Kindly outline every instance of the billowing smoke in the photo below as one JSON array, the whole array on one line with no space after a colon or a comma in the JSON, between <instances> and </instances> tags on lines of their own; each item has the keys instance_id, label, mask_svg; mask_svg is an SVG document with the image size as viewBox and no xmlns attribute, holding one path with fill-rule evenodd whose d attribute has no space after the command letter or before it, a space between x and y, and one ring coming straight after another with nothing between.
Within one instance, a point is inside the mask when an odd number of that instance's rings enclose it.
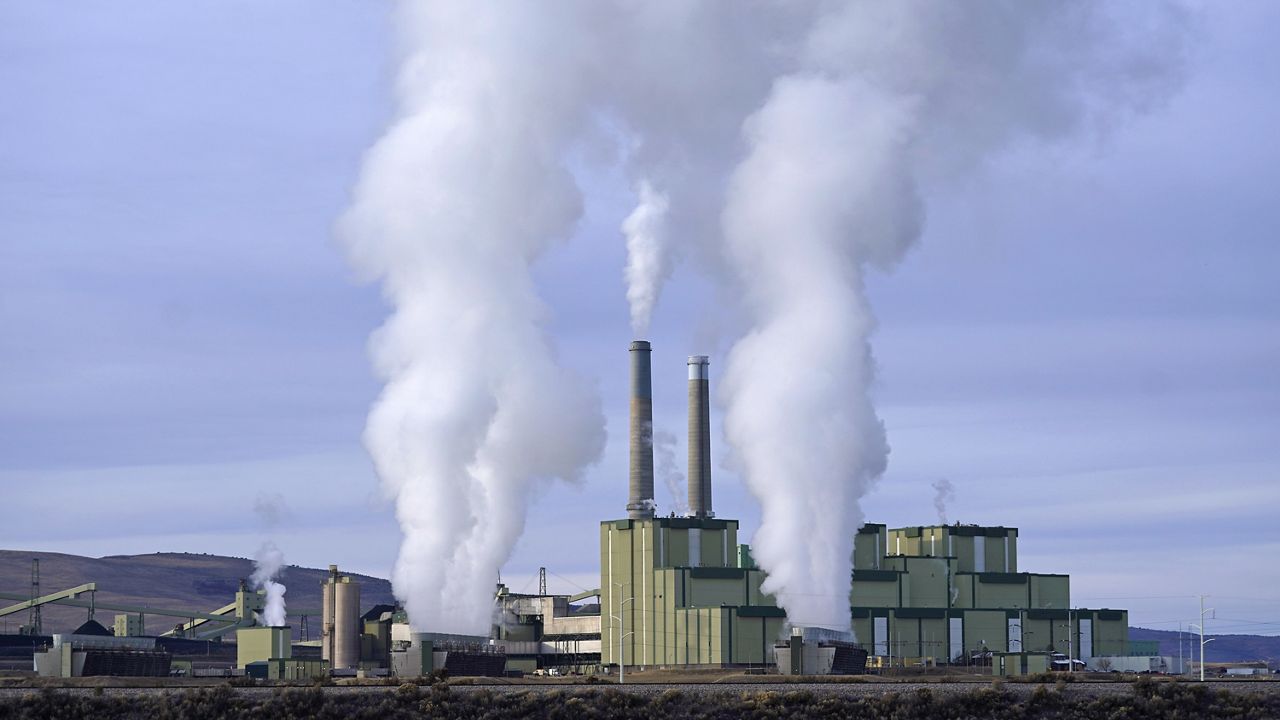
<instances>
[{"instance_id":1,"label":"billowing smoke","mask_svg":"<svg viewBox=\"0 0 1280 720\"><path fill-rule=\"evenodd\" d=\"M581 195L566 163L623 157L640 202L623 224L630 255L626 272L633 325L645 327L676 257L689 256L723 283L727 323L745 327L729 356L721 388L727 438L749 489L763 506L752 548L792 622L847 628L850 556L862 498L887 465L888 443L870 396L876 374L869 341L875 325L865 283L869 269L891 269L921 235L930 190L958 180L1008 146L1107 128L1126 115L1155 106L1177 83L1186 16L1173 4L991 2L967 5L926 0L758 3L587 1L531 4L440 2L399 5L405 51L399 68L397 120L369 154L341 233L356 265L381 282L394 314L372 339L373 359L387 386L370 416L365 440L406 534L393 579L418 627L472 633L487 624L489 587L524 525L524 504L538 478L573 478L600 452L603 422L596 398L558 364L543 330L547 317L529 268L553 241L570 235L581 212Z\"/></svg>"},{"instance_id":2,"label":"billowing smoke","mask_svg":"<svg viewBox=\"0 0 1280 720\"><path fill-rule=\"evenodd\" d=\"M906 174L902 126L911 113L905 102L893 102L869 84L812 77L780 79L764 108L748 123L750 154L737 171L726 214L726 238L733 263L745 279L754 278L747 295L755 326L731 351L723 387L727 408L726 435L738 450L749 486L762 503L762 522L752 546L769 574L765 591L777 594L792 623L838 628L848 626L848 580L854 534L863 521L857 501L885 467L888 451L884 431L870 400L873 363L867 339L874 324L867 309L860 255L899 252L919 231L919 201ZM857 161L831 162L834 147L850 153Z\"/></svg>"},{"instance_id":3,"label":"billowing smoke","mask_svg":"<svg viewBox=\"0 0 1280 720\"><path fill-rule=\"evenodd\" d=\"M952 483L947 478L941 478L932 482L932 486L935 491L934 500L933 500L940 524L946 525L948 521L947 516L947 507L948 503L954 500L955 495Z\"/></svg>"},{"instance_id":4,"label":"billowing smoke","mask_svg":"<svg viewBox=\"0 0 1280 720\"><path fill-rule=\"evenodd\" d=\"M655 430L652 437L655 460L655 472L660 478L669 492L672 503L671 509L678 516L684 516L688 513L687 492L684 473L680 469L676 453L678 438L672 433L661 430Z\"/></svg>"},{"instance_id":5,"label":"billowing smoke","mask_svg":"<svg viewBox=\"0 0 1280 720\"><path fill-rule=\"evenodd\" d=\"M251 588L265 591L265 603L261 619L265 625L276 627L286 625L285 586L275 580L284 566L284 554L274 543L267 541L255 552L255 569L250 578Z\"/></svg>"},{"instance_id":6,"label":"billowing smoke","mask_svg":"<svg viewBox=\"0 0 1280 720\"><path fill-rule=\"evenodd\" d=\"M633 333L638 337L646 337L654 307L657 302L661 287L672 269L665 226L668 203L667 197L654 189L648 181L641 181L638 190L638 204L621 226L626 237L628 260L626 268L627 297L630 304Z\"/></svg>"},{"instance_id":7,"label":"billowing smoke","mask_svg":"<svg viewBox=\"0 0 1280 720\"><path fill-rule=\"evenodd\" d=\"M569 237L581 212L582 199L563 158L580 125L584 106L577 99L574 37L585 34L565 11L537 4L430 3L400 4L397 21L405 47L397 84L398 117L367 155L351 206L338 229L355 265L380 283L393 314L370 341L374 365L386 385L370 414L364 438L385 491L394 498L403 540L393 574L394 588L415 627L440 632L487 633L494 582L524 527L526 506L536 482L557 478L572 480L602 452L604 419L590 385L560 365L544 328L548 314L531 277L531 265L553 242Z\"/></svg>"},{"instance_id":8,"label":"billowing smoke","mask_svg":"<svg viewBox=\"0 0 1280 720\"><path fill-rule=\"evenodd\" d=\"M288 506L283 495L279 493L268 493L260 491L255 498L253 505L253 511L258 518L261 525L266 529L271 530L277 528L290 515Z\"/></svg>"},{"instance_id":9,"label":"billowing smoke","mask_svg":"<svg viewBox=\"0 0 1280 720\"><path fill-rule=\"evenodd\" d=\"M762 521L752 551L769 575L763 590L777 594L792 623L847 629L852 540L864 517L859 502L886 467L889 448L870 396L875 372L869 340L875 324L866 291L867 268L891 268L919 237L924 223L924 190L927 184L951 180L1013 141L1063 137L1084 126L1105 124L1122 113L1149 105L1171 85L1182 34L1181 15L1164 4L1145 4L1133 17L1115 18L1105 3L988 3L976 5L924 2L854 2L829 4L812 25L794 71L776 79L765 103L744 125L747 155L734 172L723 217L727 256L743 294L751 328L732 349L722 389L727 409L726 434L737 450L747 484L762 504Z\"/></svg>"}]
</instances>

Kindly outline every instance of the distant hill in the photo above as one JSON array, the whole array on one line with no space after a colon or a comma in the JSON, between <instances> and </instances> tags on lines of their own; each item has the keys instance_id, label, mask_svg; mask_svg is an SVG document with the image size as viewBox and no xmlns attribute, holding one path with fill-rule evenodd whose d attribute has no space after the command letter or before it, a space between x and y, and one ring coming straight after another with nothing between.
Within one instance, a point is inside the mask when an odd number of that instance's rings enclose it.
<instances>
[{"instance_id":1,"label":"distant hill","mask_svg":"<svg viewBox=\"0 0 1280 720\"><path fill-rule=\"evenodd\" d=\"M248 578L254 569L252 559L188 553L162 553L94 558L55 553L0 550L0 591L29 596L32 558L40 559L41 593L48 593L90 582L97 583L97 603L140 605L167 609L208 612L232 602L241 578ZM321 586L328 570L287 566L277 579L286 586L286 607L293 609L319 609L321 605ZM45 604L41 612L46 633L69 632L86 620L87 609ZM360 581L362 612L379 603L394 603L390 583L384 579L343 572ZM147 615L147 634L166 632L183 619ZM0 632L11 633L28 620L26 610L0 619ZM117 610L97 610L95 619L110 628ZM308 619L310 637L320 636L320 617ZM0 599L0 608L18 601ZM290 623L298 632L298 620L291 616Z\"/></svg>"},{"instance_id":2,"label":"distant hill","mask_svg":"<svg viewBox=\"0 0 1280 720\"><path fill-rule=\"evenodd\" d=\"M1205 645L1205 663L1222 662L1280 661L1280 636L1211 634L1206 637L1213 637L1214 641ZM1160 655L1178 657L1178 632L1134 627L1129 627L1130 640L1155 640L1160 642ZM1183 655L1188 658L1193 651L1197 660L1199 656L1198 636L1188 640L1190 632L1183 632ZM1206 625L1207 629L1212 630L1211 625Z\"/></svg>"}]
</instances>

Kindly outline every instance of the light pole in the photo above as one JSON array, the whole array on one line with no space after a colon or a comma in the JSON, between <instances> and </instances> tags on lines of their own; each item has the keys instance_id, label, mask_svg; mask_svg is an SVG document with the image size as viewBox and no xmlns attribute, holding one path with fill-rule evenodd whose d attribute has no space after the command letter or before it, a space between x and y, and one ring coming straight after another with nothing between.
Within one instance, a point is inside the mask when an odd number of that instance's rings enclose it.
<instances>
[{"instance_id":1,"label":"light pole","mask_svg":"<svg viewBox=\"0 0 1280 720\"><path fill-rule=\"evenodd\" d=\"M1076 632L1072 620L1072 611L1069 607L1068 614L1068 669L1069 673L1074 673L1074 661Z\"/></svg>"},{"instance_id":2,"label":"light pole","mask_svg":"<svg viewBox=\"0 0 1280 720\"><path fill-rule=\"evenodd\" d=\"M1213 608L1206 609L1204 606L1204 601L1207 595L1200 595L1200 624L1190 624L1199 631L1200 639L1200 664L1199 673L1201 682L1205 681L1205 663L1204 658L1205 646L1208 642L1212 642L1213 638L1205 640L1204 633L1205 614L1214 612Z\"/></svg>"},{"instance_id":3,"label":"light pole","mask_svg":"<svg viewBox=\"0 0 1280 720\"><path fill-rule=\"evenodd\" d=\"M1179 675L1185 675L1185 664L1183 656L1183 647L1182 624L1180 621L1178 635L1179 651Z\"/></svg>"},{"instance_id":4,"label":"light pole","mask_svg":"<svg viewBox=\"0 0 1280 720\"><path fill-rule=\"evenodd\" d=\"M1068 669L1069 673L1073 671L1073 666L1072 657L1074 653L1074 647L1071 618L1071 611L1069 608L1068 613L1068 625L1067 629L1068 639Z\"/></svg>"},{"instance_id":5,"label":"light pole","mask_svg":"<svg viewBox=\"0 0 1280 720\"><path fill-rule=\"evenodd\" d=\"M619 684L625 684L625 646L623 642L627 636L633 635L634 631L630 633L625 632L625 622L624 618L623 607L626 603L634 601L634 597L619 601L619 615L610 615L610 617L618 622L619 626ZM617 588L620 596L623 585L622 583L613 583L612 585Z\"/></svg>"}]
</instances>

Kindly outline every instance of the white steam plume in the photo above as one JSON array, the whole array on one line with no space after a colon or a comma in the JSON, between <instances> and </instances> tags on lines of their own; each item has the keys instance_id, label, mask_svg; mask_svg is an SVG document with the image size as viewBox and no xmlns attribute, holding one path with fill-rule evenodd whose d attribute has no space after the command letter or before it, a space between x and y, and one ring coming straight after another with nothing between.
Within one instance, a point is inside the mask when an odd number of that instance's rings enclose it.
<instances>
[{"instance_id":1,"label":"white steam plume","mask_svg":"<svg viewBox=\"0 0 1280 720\"><path fill-rule=\"evenodd\" d=\"M725 284L726 314L748 328L730 353L721 389L727 435L749 488L762 504L762 523L752 544L769 584L795 623L847 628L851 547L862 514L860 500L887 465L888 443L870 398L875 372L869 342L875 323L866 292L865 272L892 268L921 234L930 189L954 181L1013 143L1070 137L1156 105L1176 85L1186 20L1176 4L1157 1L1128 6L1100 2L1042 3L999 0L974 5L925 0L769 3L577 1L532 4L440 1L399 5L406 50L399 69L397 120L369 154L341 233L356 265L381 282L394 314L372 340L374 359L387 386L370 416L365 440L406 535L393 579L416 625L438 631L477 632L487 624L489 586L523 528L525 502L537 478L574 478L600 451L603 421L596 399L557 363L542 328L546 318L529 270L549 244L572 233L582 201L565 159L587 144L616 141L640 198L624 229L632 252L627 273L634 323L643 328L676 256L693 255Z\"/></svg>"},{"instance_id":2,"label":"white steam plume","mask_svg":"<svg viewBox=\"0 0 1280 720\"><path fill-rule=\"evenodd\" d=\"M632 328L635 336L642 337L647 335L651 317L663 284L671 270L666 225L668 202L666 195L656 191L648 181L641 181L638 188L638 205L621 225L626 238L628 257L626 269L627 297L630 305Z\"/></svg>"},{"instance_id":3,"label":"white steam plume","mask_svg":"<svg viewBox=\"0 0 1280 720\"><path fill-rule=\"evenodd\" d=\"M816 78L790 78L779 81L770 100L748 125L752 152L737 172L726 211L726 235L733 264L750 284L747 297L756 326L731 351L723 387L727 406L726 435L738 451L749 487L762 503L762 521L752 545L768 575L766 592L776 593L793 624L848 627L848 580L854 535L864 520L857 501L886 465L888 446L868 393L874 371L867 339L873 323L868 312L859 254L894 252L918 233L918 199L904 171L901 127L911 113L905 103L890 101L869 85ZM830 162L833 147L857 155L860 162ZM850 230L857 226L862 243L850 242ZM878 207L893 209L881 217Z\"/></svg>"},{"instance_id":4,"label":"white steam plume","mask_svg":"<svg viewBox=\"0 0 1280 720\"><path fill-rule=\"evenodd\" d=\"M947 525L947 504L955 498L954 487L948 479L942 478L933 482L932 486L935 491L933 503L937 512L940 524Z\"/></svg>"},{"instance_id":5,"label":"white steam plume","mask_svg":"<svg viewBox=\"0 0 1280 720\"><path fill-rule=\"evenodd\" d=\"M290 517L289 507L283 495L279 493L268 493L260 491L257 495L253 504L253 510L264 529L273 530Z\"/></svg>"},{"instance_id":6,"label":"white steam plume","mask_svg":"<svg viewBox=\"0 0 1280 720\"><path fill-rule=\"evenodd\" d=\"M265 603L262 615L263 622L268 626L277 627L286 625L286 609L284 596L287 588L275 579L284 566L284 557L282 551L273 543L269 541L263 543L255 554L255 568L249 580L253 589L265 591Z\"/></svg>"},{"instance_id":7,"label":"white steam plume","mask_svg":"<svg viewBox=\"0 0 1280 720\"><path fill-rule=\"evenodd\" d=\"M687 499L687 487L684 473L680 471L676 455L677 437L672 433L661 430L655 430L652 439L655 458L655 471L666 486L672 500L672 510L678 516L685 516L688 510Z\"/></svg>"},{"instance_id":8,"label":"white steam plume","mask_svg":"<svg viewBox=\"0 0 1280 720\"><path fill-rule=\"evenodd\" d=\"M406 49L397 83L398 119L366 157L352 205L338 229L355 265L380 281L393 313L370 341L376 369L386 384L368 419L365 441L385 491L394 497L403 540L393 574L394 588L416 628L440 632L485 633L489 626L493 583L524 528L526 505L536 482L556 478L574 480L602 451L604 419L591 387L559 365L543 327L547 312L535 289L529 267L552 242L569 236L581 211L581 194L562 160L582 118L573 43L549 42L555 29L571 37L585 33L565 10L541 5L452 3L402 3L397 20Z\"/></svg>"},{"instance_id":9,"label":"white steam plume","mask_svg":"<svg viewBox=\"0 0 1280 720\"><path fill-rule=\"evenodd\" d=\"M1113 18L1108 4L994 2L977 5L907 1L832 3L815 21L796 70L775 80L769 98L745 125L746 155L730 183L723 224L728 259L744 296L751 329L732 349L722 389L727 411L725 432L737 451L748 486L762 504L762 521L752 549L768 576L763 590L776 594L792 623L847 629L852 545L856 529L865 522L859 501L886 467L889 445L870 399L875 370L868 340L875 325L863 277L868 267L892 268L918 237L924 224L923 183L954 177L1014 140L1063 137L1087 122L1100 126L1124 111L1144 108L1170 86L1181 36L1181 16L1167 4L1144 4L1135 18Z\"/></svg>"}]
</instances>

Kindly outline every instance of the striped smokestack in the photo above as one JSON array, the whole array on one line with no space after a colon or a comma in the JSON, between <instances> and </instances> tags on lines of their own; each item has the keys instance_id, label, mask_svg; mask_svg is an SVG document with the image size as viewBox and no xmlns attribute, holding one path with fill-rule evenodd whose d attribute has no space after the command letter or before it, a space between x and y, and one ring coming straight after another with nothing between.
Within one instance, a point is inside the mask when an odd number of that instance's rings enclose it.
<instances>
[{"instance_id":1,"label":"striped smokestack","mask_svg":"<svg viewBox=\"0 0 1280 720\"><path fill-rule=\"evenodd\" d=\"M707 356L689 356L688 361L688 496L690 515L694 517L714 517L712 507L709 402L709 360Z\"/></svg>"},{"instance_id":2,"label":"striped smokestack","mask_svg":"<svg viewBox=\"0 0 1280 720\"><path fill-rule=\"evenodd\" d=\"M630 519L648 519L654 516L654 473L652 435L653 431L652 408L651 347L649 342L638 340L630 344L631 372L630 426L630 470L628 512Z\"/></svg>"}]
</instances>

